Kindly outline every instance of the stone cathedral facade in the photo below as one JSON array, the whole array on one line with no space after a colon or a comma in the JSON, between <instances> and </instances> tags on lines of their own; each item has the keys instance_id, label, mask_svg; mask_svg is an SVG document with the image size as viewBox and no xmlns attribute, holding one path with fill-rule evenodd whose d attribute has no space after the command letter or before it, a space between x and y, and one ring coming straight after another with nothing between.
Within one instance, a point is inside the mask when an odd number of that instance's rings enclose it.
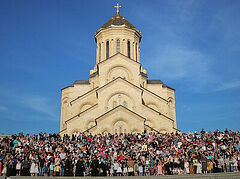
<instances>
[{"instance_id":1,"label":"stone cathedral facade","mask_svg":"<svg viewBox=\"0 0 240 179\"><path fill-rule=\"evenodd\" d=\"M140 54L139 45L141 41L141 32L133 25L120 15L118 10L119 6L117 4L117 13L98 30L95 32L96 50L96 65L90 72L89 80L77 80L71 85L62 89L62 101L61 112L60 135L66 134L70 135L77 132L97 134L100 133L136 133L143 132L144 130L163 133L170 132L175 132L177 128L175 106L175 90L165 84L160 80L152 80L148 79L147 71L142 66L140 62Z\"/></svg>"}]
</instances>

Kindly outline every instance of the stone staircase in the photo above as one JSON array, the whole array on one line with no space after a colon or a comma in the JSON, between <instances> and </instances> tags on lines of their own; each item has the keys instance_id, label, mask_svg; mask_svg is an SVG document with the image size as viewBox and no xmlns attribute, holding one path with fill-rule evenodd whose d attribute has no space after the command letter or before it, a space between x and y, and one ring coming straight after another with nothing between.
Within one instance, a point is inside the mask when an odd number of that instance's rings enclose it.
<instances>
[{"instance_id":1,"label":"stone staircase","mask_svg":"<svg viewBox=\"0 0 240 179\"><path fill-rule=\"evenodd\" d=\"M233 173L222 173L204 174L186 175L177 175L159 176L131 176L113 177L92 177L90 178L99 179L104 179L102 178L111 179L149 179L147 178L156 179L240 179L240 172L235 172ZM10 179L35 179L33 178L40 179L64 179L83 178L87 178L89 179L89 177L37 177L15 176L11 176ZM4 179L4 177L0 175L0 179Z\"/></svg>"}]
</instances>

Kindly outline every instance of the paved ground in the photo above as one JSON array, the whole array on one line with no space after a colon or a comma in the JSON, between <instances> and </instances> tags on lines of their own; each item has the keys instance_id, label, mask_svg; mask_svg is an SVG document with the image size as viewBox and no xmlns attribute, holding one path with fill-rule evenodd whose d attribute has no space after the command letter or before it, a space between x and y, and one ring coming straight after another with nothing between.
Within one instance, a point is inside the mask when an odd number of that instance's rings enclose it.
<instances>
[{"instance_id":1,"label":"paved ground","mask_svg":"<svg viewBox=\"0 0 240 179\"><path fill-rule=\"evenodd\" d=\"M207 174L187 175L182 175L158 176L153 176L145 177L147 176L141 177L137 176L127 177L91 177L92 178L97 179L104 179L102 178L111 179L148 179L148 178L153 179L191 179L229 179L240 179L240 172L235 172L237 173L225 173ZM42 179L63 179L84 178L91 178L87 177L22 177L24 176L20 177L14 176L16 177L9 177L12 179L31 179L35 178ZM4 177L0 177L0 179L4 179Z\"/></svg>"}]
</instances>

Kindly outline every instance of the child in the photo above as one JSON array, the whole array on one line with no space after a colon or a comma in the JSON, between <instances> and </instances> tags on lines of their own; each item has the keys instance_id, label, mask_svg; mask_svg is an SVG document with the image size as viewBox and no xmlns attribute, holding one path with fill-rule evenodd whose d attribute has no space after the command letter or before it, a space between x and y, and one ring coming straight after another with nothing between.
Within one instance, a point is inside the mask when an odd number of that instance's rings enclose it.
<instances>
[{"instance_id":1,"label":"child","mask_svg":"<svg viewBox=\"0 0 240 179\"><path fill-rule=\"evenodd\" d=\"M18 160L17 159L16 168L16 176L20 176L21 175L22 163Z\"/></svg>"},{"instance_id":2,"label":"child","mask_svg":"<svg viewBox=\"0 0 240 179\"><path fill-rule=\"evenodd\" d=\"M54 172L56 173L56 176L60 176L60 172L61 168L60 165L56 165L54 168Z\"/></svg>"},{"instance_id":3,"label":"child","mask_svg":"<svg viewBox=\"0 0 240 179\"><path fill-rule=\"evenodd\" d=\"M48 163L46 162L44 166L44 176L48 176L49 170Z\"/></svg>"},{"instance_id":4,"label":"child","mask_svg":"<svg viewBox=\"0 0 240 179\"><path fill-rule=\"evenodd\" d=\"M50 167L50 176L53 176L54 171L54 167L53 163L51 163L49 169Z\"/></svg>"},{"instance_id":5,"label":"child","mask_svg":"<svg viewBox=\"0 0 240 179\"><path fill-rule=\"evenodd\" d=\"M138 168L139 172L139 176L143 176L143 167L141 163L139 165L139 170Z\"/></svg>"}]
</instances>

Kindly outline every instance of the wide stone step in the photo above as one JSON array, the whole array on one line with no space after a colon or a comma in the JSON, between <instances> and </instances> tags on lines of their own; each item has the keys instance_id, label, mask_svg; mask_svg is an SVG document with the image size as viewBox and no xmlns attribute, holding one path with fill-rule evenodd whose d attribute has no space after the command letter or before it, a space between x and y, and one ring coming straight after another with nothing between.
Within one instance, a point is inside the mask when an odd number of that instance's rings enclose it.
<instances>
[{"instance_id":1,"label":"wide stone step","mask_svg":"<svg viewBox=\"0 0 240 179\"><path fill-rule=\"evenodd\" d=\"M149 179L147 178L156 179L195 179L240 179L240 172L236 172L232 173L220 173L204 174L186 175L176 175L158 176L129 176L111 177L90 177L96 179L101 179L105 178L110 179L139 179L137 178L144 179ZM12 176L9 178L14 179L31 179L35 178L42 179L65 179L82 178L87 178L89 179L89 177L40 177L22 176ZM2 177L1 175L0 179L4 179L3 175Z\"/></svg>"}]
</instances>

